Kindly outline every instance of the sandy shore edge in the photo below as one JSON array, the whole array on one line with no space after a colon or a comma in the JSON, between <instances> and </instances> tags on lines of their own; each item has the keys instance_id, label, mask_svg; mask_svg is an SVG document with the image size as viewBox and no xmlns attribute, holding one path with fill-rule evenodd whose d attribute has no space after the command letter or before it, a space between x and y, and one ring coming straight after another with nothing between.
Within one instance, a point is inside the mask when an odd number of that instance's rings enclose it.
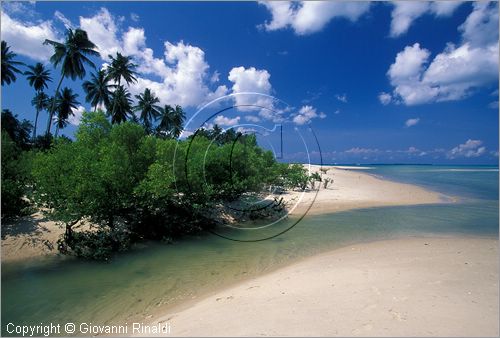
<instances>
[{"instance_id":1,"label":"sandy shore edge","mask_svg":"<svg viewBox=\"0 0 500 338\"><path fill-rule=\"evenodd\" d=\"M370 174L370 167L344 167L334 166L304 165L311 174L316 172L320 174L323 181L316 183L316 190L310 190L305 192L293 191L288 191L282 196L288 201L290 209L290 215L303 215L306 211L308 215L331 213L355 209L390 206L433 204L452 202L456 202L457 198L434 192L416 185L396 182ZM325 179L330 182L325 189L324 184Z\"/></svg>"},{"instance_id":2,"label":"sandy shore edge","mask_svg":"<svg viewBox=\"0 0 500 338\"><path fill-rule=\"evenodd\" d=\"M308 258L260 277L249 280L205 298L178 312L169 312L157 317L151 324L169 322L172 336L498 336L499 297L498 292L498 239L467 237L415 237L352 245Z\"/></svg>"}]
</instances>

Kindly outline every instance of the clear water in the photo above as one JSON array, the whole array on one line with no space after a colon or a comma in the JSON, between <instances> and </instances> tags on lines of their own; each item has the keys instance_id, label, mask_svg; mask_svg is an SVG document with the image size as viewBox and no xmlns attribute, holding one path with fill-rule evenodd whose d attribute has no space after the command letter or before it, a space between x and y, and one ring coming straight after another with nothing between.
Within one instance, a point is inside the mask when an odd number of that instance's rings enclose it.
<instances>
[{"instance_id":1,"label":"clear water","mask_svg":"<svg viewBox=\"0 0 500 338\"><path fill-rule=\"evenodd\" d=\"M376 165L369 167L374 168L365 172L383 176L392 180L416 184L430 189L465 198L480 200L498 200L499 193L498 180L498 166L457 166L407 165Z\"/></svg>"},{"instance_id":2,"label":"clear water","mask_svg":"<svg viewBox=\"0 0 500 338\"><path fill-rule=\"evenodd\" d=\"M304 257L352 243L380 239L439 234L444 236L458 234L478 236L498 237L499 219L498 196L498 167L382 166L374 166L368 173L378 175L399 181L417 184L458 198L459 203L420 206L375 208L324 215L308 216L291 230L272 240L246 243L231 241L209 234L183 240L173 245L155 244L118 257L112 263L104 264L55 258L48 260L2 265L2 333L6 336L5 325L10 322L28 324L49 323L84 322L98 324L122 324L134 321L149 320L177 305L184 304L244 279L264 273Z\"/></svg>"}]
</instances>

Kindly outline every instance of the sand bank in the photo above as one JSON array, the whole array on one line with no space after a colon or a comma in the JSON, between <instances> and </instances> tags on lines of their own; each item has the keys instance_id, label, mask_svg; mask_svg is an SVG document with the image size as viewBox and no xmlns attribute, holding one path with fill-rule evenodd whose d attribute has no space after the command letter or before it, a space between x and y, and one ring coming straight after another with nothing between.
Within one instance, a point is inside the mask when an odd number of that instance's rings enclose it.
<instances>
[{"instance_id":1,"label":"sand bank","mask_svg":"<svg viewBox=\"0 0 500 338\"><path fill-rule=\"evenodd\" d=\"M2 262L10 262L23 260L33 258L42 258L45 256L52 256L58 254L57 241L65 231L64 226L53 221L48 220L41 211L39 211L28 216L24 216L14 221L9 221L2 224L1 259ZM86 231L96 229L86 222L81 222L72 228L76 231Z\"/></svg>"},{"instance_id":2,"label":"sand bank","mask_svg":"<svg viewBox=\"0 0 500 338\"><path fill-rule=\"evenodd\" d=\"M306 259L300 262L210 296L188 308L179 312L165 313L150 324L169 321L173 336L499 336L498 257L498 240L474 238L410 238L354 245Z\"/></svg>"},{"instance_id":3,"label":"sand bank","mask_svg":"<svg viewBox=\"0 0 500 338\"><path fill-rule=\"evenodd\" d=\"M14 221L9 221L2 225L1 258L2 262L21 260L31 258L57 254L57 239L64 233L64 229L55 222L46 219L40 211L31 215L22 217Z\"/></svg>"},{"instance_id":4,"label":"sand bank","mask_svg":"<svg viewBox=\"0 0 500 338\"><path fill-rule=\"evenodd\" d=\"M327 179L331 180L326 189L321 182L315 183L317 191L311 190L304 193L297 191L289 191L283 196L291 206L297 205L290 214L302 214L310 207L308 214L314 214L329 213L354 209L386 206L409 205L442 203L446 201L452 201L450 197L413 185L394 182L376 177L360 170L348 170L333 166L323 166L311 165L311 173L320 172L323 180Z\"/></svg>"},{"instance_id":5,"label":"sand bank","mask_svg":"<svg viewBox=\"0 0 500 338\"><path fill-rule=\"evenodd\" d=\"M369 170L374 169L373 167L363 166L332 166L332 167L337 169L354 170Z\"/></svg>"}]
</instances>

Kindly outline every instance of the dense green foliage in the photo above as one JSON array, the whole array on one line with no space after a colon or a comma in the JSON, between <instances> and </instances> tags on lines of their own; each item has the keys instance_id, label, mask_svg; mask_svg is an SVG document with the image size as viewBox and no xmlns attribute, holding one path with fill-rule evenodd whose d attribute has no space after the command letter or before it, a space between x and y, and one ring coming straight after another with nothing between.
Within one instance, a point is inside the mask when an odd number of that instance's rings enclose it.
<instances>
[{"instance_id":1,"label":"dense green foliage","mask_svg":"<svg viewBox=\"0 0 500 338\"><path fill-rule=\"evenodd\" d=\"M59 240L59 250L64 253L95 259L107 259L116 251L126 250L132 243L146 239L162 239L170 241L176 237L212 228L218 219L213 212L219 205L236 200L244 194L258 193L276 186L283 188L305 188L303 182L310 180L302 165L277 164L271 152L259 148L254 135L243 135L232 130L223 132L217 127L210 131L202 130L185 140L179 141L173 138L148 134L143 126L132 121L113 125L103 111L96 112L84 113L74 141L64 137L52 139L40 135L34 143L30 141L31 124L27 120L20 121L9 111L2 112L2 216L20 215L30 200L47 211L49 218L65 225L65 236ZM74 227L81 222L94 225L94 230L74 231Z\"/></svg>"},{"instance_id":2,"label":"dense green foliage","mask_svg":"<svg viewBox=\"0 0 500 338\"><path fill-rule=\"evenodd\" d=\"M112 125L102 111L84 114L74 142L58 142L47 152L39 152L33 161L34 197L37 203L50 209L51 218L66 223L66 234L60 249L82 256L96 258L107 257L111 252L127 248L130 243L142 239L169 239L209 228L214 225L214 219L207 216L216 204L236 199L244 193L261 191L275 184L281 184L288 172L288 165L277 163L271 153L259 147L254 136L235 133L231 136L219 135L224 141L216 142L202 135L182 141L148 135L142 126L131 122ZM80 221L87 221L98 226L98 231L76 234L71 228ZM304 172L302 167L292 166L290 172L297 176ZM291 181L286 185L296 184Z\"/></svg>"},{"instance_id":3,"label":"dense green foliage","mask_svg":"<svg viewBox=\"0 0 500 338\"><path fill-rule=\"evenodd\" d=\"M297 187L303 190L306 189L310 179L307 173L305 168L300 164L292 164L287 170L286 175L283 175L284 179L283 186L287 188L292 189Z\"/></svg>"},{"instance_id":4,"label":"dense green foliage","mask_svg":"<svg viewBox=\"0 0 500 338\"><path fill-rule=\"evenodd\" d=\"M29 139L32 126L30 122L26 120L20 121L8 110L3 110L1 117L1 123L2 127L1 134L1 159L2 163L1 174L1 206L2 218L16 216L24 213L29 204L25 197L28 192L30 176L31 152L23 151L29 148Z\"/></svg>"},{"instance_id":5,"label":"dense green foliage","mask_svg":"<svg viewBox=\"0 0 500 338\"><path fill-rule=\"evenodd\" d=\"M1 158L2 162L1 177L1 199L2 217L9 217L19 215L24 213L29 205L28 201L24 199L27 193L30 174L30 160L29 153L20 151L19 147L11 139L8 134L2 131L2 137Z\"/></svg>"},{"instance_id":6,"label":"dense green foliage","mask_svg":"<svg viewBox=\"0 0 500 338\"><path fill-rule=\"evenodd\" d=\"M21 121L18 120L17 116L13 114L10 110L4 109L1 114L1 123L2 133L6 133L10 138L16 145L19 149L25 150L29 149L30 145L30 134L33 127L29 121L24 119Z\"/></svg>"}]
</instances>

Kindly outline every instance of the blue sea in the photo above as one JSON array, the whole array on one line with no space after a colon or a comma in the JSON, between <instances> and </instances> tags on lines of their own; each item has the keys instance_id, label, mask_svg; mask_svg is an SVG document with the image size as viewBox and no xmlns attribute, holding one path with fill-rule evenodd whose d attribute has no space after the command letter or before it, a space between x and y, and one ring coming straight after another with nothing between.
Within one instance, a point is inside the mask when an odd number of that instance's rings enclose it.
<instances>
[{"instance_id":1,"label":"blue sea","mask_svg":"<svg viewBox=\"0 0 500 338\"><path fill-rule=\"evenodd\" d=\"M476 236L499 238L499 177L498 166L442 166L376 165L363 172L396 181L415 184L455 198L458 202L431 205L373 208L306 217L289 231L273 239L257 242L238 242L207 234L185 239L172 245L154 244L117 257L110 263L98 263L56 258L18 263L2 264L2 333L6 336L5 325L10 322L26 324L80 322L99 324L122 324L140 320L149 320L159 314L245 279L265 273L305 257L353 243L412 236Z\"/></svg>"}]
</instances>

